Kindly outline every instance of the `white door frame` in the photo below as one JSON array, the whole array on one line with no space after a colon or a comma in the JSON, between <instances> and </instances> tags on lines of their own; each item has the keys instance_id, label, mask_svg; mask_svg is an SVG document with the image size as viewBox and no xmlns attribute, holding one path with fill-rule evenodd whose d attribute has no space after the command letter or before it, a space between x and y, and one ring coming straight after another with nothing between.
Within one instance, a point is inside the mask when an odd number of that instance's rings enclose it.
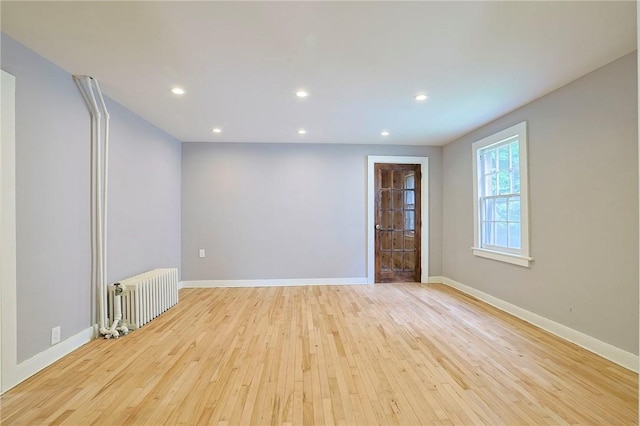
<instances>
[{"instance_id":1,"label":"white door frame","mask_svg":"<svg viewBox=\"0 0 640 426\"><path fill-rule=\"evenodd\" d=\"M375 179L374 170L375 164L417 164L421 166L421 283L427 283L429 275L429 188L428 157L400 156L368 156L367 202L367 277L369 285L375 283Z\"/></svg>"},{"instance_id":2,"label":"white door frame","mask_svg":"<svg viewBox=\"0 0 640 426\"><path fill-rule=\"evenodd\" d=\"M0 114L0 125L1 129L0 140L0 235L0 394L15 384L15 377L17 365L17 328L16 263L16 217L15 194L15 77L7 72L0 70L0 91L1 95Z\"/></svg>"}]
</instances>

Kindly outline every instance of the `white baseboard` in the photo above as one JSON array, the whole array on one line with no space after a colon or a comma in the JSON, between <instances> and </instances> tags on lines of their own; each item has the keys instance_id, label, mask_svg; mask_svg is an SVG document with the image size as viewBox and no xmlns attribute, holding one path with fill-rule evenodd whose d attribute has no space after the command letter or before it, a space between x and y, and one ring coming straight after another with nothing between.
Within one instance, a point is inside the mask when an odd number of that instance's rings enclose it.
<instances>
[{"instance_id":1,"label":"white baseboard","mask_svg":"<svg viewBox=\"0 0 640 426\"><path fill-rule=\"evenodd\" d=\"M93 325L59 343L16 365L7 377L3 376L3 391L6 391L32 376L93 339L96 336Z\"/></svg>"},{"instance_id":2,"label":"white baseboard","mask_svg":"<svg viewBox=\"0 0 640 426\"><path fill-rule=\"evenodd\" d=\"M561 324L531 312L498 298L448 278L444 277L442 283L478 299L501 310L517 317L563 339L575 344L634 372L638 372L640 358L636 355L604 342Z\"/></svg>"},{"instance_id":3,"label":"white baseboard","mask_svg":"<svg viewBox=\"0 0 640 426\"><path fill-rule=\"evenodd\" d=\"M444 277L440 276L430 276L428 279L427 283L433 284L434 283L438 283L440 284L444 282Z\"/></svg>"},{"instance_id":4,"label":"white baseboard","mask_svg":"<svg viewBox=\"0 0 640 426\"><path fill-rule=\"evenodd\" d=\"M182 288L203 288L226 287L267 287L290 286L332 285L367 285L368 281L366 277L362 278L334 278L320 279L316 278L312 279L272 279L250 280L200 280L182 281Z\"/></svg>"},{"instance_id":5,"label":"white baseboard","mask_svg":"<svg viewBox=\"0 0 640 426\"><path fill-rule=\"evenodd\" d=\"M177 289L179 290L183 288L183 286L184 288L183 281L179 281L177 285Z\"/></svg>"}]
</instances>

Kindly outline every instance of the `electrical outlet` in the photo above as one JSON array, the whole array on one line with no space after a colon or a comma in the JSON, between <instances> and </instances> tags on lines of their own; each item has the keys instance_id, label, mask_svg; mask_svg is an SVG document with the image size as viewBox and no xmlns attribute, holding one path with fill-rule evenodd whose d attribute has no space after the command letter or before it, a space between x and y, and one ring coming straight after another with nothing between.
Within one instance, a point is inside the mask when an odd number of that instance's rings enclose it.
<instances>
[{"instance_id":1,"label":"electrical outlet","mask_svg":"<svg viewBox=\"0 0 640 426\"><path fill-rule=\"evenodd\" d=\"M204 258L205 256L205 249L199 249L199 256L200 258Z\"/></svg>"},{"instance_id":2,"label":"electrical outlet","mask_svg":"<svg viewBox=\"0 0 640 426\"><path fill-rule=\"evenodd\" d=\"M51 329L51 345L54 345L60 342L61 338L61 328L62 327L58 326Z\"/></svg>"}]
</instances>

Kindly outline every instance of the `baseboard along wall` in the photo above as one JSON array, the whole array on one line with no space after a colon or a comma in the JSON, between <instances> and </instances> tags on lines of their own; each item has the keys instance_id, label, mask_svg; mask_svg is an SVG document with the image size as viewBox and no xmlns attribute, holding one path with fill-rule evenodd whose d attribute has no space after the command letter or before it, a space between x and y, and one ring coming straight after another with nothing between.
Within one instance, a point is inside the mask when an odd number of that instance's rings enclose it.
<instances>
[{"instance_id":1,"label":"baseboard along wall","mask_svg":"<svg viewBox=\"0 0 640 426\"><path fill-rule=\"evenodd\" d=\"M193 280L183 281L179 284L179 288L204 288L227 287L268 287L291 286L328 285L367 285L368 281L366 277L358 277L356 278L341 278L287 279L272 279L250 280Z\"/></svg>"},{"instance_id":2,"label":"baseboard along wall","mask_svg":"<svg viewBox=\"0 0 640 426\"><path fill-rule=\"evenodd\" d=\"M17 364L12 370L8 377L3 377L3 392L10 389L67 355L90 341L97 336L95 327L91 326L51 347L24 361Z\"/></svg>"},{"instance_id":3,"label":"baseboard along wall","mask_svg":"<svg viewBox=\"0 0 640 426\"><path fill-rule=\"evenodd\" d=\"M430 277L429 283L441 283L460 291L507 313L517 317L550 333L575 344L583 348L634 372L638 373L640 360L639 356L587 335L574 329L541 316L483 292L474 288L445 277L433 277L433 281Z\"/></svg>"}]
</instances>

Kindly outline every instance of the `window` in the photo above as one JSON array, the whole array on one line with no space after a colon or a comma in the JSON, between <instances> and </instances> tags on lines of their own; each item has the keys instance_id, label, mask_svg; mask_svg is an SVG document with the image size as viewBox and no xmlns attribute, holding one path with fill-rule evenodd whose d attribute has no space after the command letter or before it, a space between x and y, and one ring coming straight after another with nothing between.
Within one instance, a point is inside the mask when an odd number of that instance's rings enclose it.
<instances>
[{"instance_id":1,"label":"window","mask_svg":"<svg viewBox=\"0 0 640 426\"><path fill-rule=\"evenodd\" d=\"M475 237L473 251L474 255L507 262L528 267L533 259L529 255L528 196L527 161L527 148L526 121L476 142L472 145L474 176L474 231Z\"/></svg>"}]
</instances>

